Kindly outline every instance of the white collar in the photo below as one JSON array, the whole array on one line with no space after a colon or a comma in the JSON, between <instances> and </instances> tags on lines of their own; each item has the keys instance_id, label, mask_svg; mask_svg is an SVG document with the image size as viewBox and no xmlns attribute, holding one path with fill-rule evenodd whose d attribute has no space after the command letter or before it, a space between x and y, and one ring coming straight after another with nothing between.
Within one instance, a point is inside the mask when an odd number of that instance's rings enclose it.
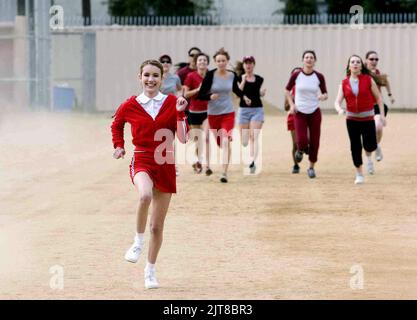
<instances>
[{"instance_id":1,"label":"white collar","mask_svg":"<svg viewBox=\"0 0 417 320\"><path fill-rule=\"evenodd\" d=\"M161 101L166 95L165 95L160 92L157 92L159 93L155 96L156 97L150 98L144 94L146 93L141 93L137 98L138 101L143 104L146 104L151 100Z\"/></svg>"}]
</instances>

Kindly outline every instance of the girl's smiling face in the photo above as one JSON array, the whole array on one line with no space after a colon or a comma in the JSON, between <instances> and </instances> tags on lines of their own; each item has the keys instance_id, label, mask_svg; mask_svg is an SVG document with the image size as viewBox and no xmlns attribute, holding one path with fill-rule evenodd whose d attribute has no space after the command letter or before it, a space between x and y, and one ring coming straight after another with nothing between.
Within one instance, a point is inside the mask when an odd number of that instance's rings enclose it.
<instances>
[{"instance_id":1,"label":"girl's smiling face","mask_svg":"<svg viewBox=\"0 0 417 320\"><path fill-rule=\"evenodd\" d=\"M159 90L162 83L162 77L160 69L158 67L149 64L144 66L142 72L140 76L140 80L142 84L144 91L147 95L155 95Z\"/></svg>"}]
</instances>

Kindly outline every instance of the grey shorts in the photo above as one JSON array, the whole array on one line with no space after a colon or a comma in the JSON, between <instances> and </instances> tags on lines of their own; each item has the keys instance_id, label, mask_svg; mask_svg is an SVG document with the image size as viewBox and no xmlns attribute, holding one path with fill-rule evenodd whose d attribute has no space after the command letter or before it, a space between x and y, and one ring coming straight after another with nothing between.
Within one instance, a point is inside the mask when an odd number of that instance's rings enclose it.
<instances>
[{"instance_id":1,"label":"grey shorts","mask_svg":"<svg viewBox=\"0 0 417 320\"><path fill-rule=\"evenodd\" d=\"M238 119L239 124L247 124L251 122L252 121L260 122L264 122L264 108L262 107L239 107L238 118Z\"/></svg>"}]
</instances>

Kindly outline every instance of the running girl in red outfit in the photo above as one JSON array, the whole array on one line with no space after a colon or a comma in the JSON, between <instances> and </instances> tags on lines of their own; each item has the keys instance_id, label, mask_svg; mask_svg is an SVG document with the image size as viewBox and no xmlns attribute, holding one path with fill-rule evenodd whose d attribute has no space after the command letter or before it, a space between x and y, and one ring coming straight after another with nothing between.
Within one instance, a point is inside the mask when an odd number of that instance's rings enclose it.
<instances>
[{"instance_id":1,"label":"running girl in red outfit","mask_svg":"<svg viewBox=\"0 0 417 320\"><path fill-rule=\"evenodd\" d=\"M351 147L352 160L356 169L356 173L355 184L364 184L364 179L362 165L362 147L368 156L377 149L377 142L374 117L375 113L374 106L376 100L380 110L383 110L383 102L380 93L375 82L370 75L370 71L365 67L361 58L357 55L353 55L349 58L346 72L347 76L341 83L335 103L335 109L339 114L343 114L344 110L340 107L344 98L346 101L346 121ZM385 125L385 114L381 113L381 120L383 125Z\"/></svg>"},{"instance_id":2,"label":"running girl in red outfit","mask_svg":"<svg viewBox=\"0 0 417 320\"><path fill-rule=\"evenodd\" d=\"M185 98L190 99L188 119L190 127L196 134L195 138L196 148L197 162L193 163L192 167L196 173L202 173L203 153L203 133L204 131L205 148L206 170L205 172L208 177L213 173L210 167L210 155L209 136L207 114L208 101L200 100L198 98L198 94L200 90L201 84L208 70L209 56L204 53L199 53L194 57L197 70L187 74L184 84L185 93L184 94Z\"/></svg>"},{"instance_id":3,"label":"running girl in red outfit","mask_svg":"<svg viewBox=\"0 0 417 320\"><path fill-rule=\"evenodd\" d=\"M147 264L145 268L145 287L149 289L159 287L155 274L155 263L162 243L164 223L172 193L176 193L176 183L174 149L173 145L175 132L182 143L186 142L188 127L184 111L187 105L186 99L182 97L177 98L172 95L164 95L159 91L162 83L163 67L157 60L146 60L140 67L139 78L143 87L143 93L138 96L133 96L123 103L116 112L111 126L113 143L115 150L113 155L117 160L125 155L123 130L125 123L131 124L132 140L135 149L130 168L130 176L139 194L139 204L137 214L137 232L133 244L125 254L125 259L130 262L137 262L144 245L144 234L146 226L149 206L153 203L150 225L150 233L151 233Z\"/></svg>"}]
</instances>

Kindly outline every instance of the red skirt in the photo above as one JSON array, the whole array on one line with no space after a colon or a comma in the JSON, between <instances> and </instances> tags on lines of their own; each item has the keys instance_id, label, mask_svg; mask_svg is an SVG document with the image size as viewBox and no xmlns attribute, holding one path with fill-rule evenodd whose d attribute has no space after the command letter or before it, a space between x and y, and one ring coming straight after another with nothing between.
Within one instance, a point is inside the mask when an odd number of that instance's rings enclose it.
<instances>
[{"instance_id":1,"label":"red skirt","mask_svg":"<svg viewBox=\"0 0 417 320\"><path fill-rule=\"evenodd\" d=\"M216 137L217 146L221 146L221 139L226 136L231 142L232 140L233 131L235 120L235 112L230 113L217 115L208 115L208 119L209 127Z\"/></svg>"},{"instance_id":2,"label":"red skirt","mask_svg":"<svg viewBox=\"0 0 417 320\"><path fill-rule=\"evenodd\" d=\"M139 172L146 172L154 183L154 187L160 191L166 193L176 193L176 183L175 160L173 152L171 152L164 154L164 159L158 159L158 153L150 152L135 152L132 158L130 166L130 175L133 185L134 183L134 176Z\"/></svg>"}]
</instances>

